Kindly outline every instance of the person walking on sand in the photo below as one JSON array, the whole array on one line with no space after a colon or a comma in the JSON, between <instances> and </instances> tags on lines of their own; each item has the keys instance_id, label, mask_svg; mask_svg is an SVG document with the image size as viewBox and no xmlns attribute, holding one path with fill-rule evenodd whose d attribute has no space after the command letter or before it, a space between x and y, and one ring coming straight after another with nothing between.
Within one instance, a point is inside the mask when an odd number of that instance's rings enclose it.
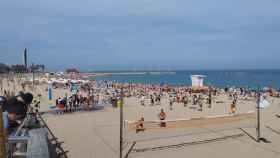
<instances>
[{"instance_id":1,"label":"person walking on sand","mask_svg":"<svg viewBox=\"0 0 280 158\"><path fill-rule=\"evenodd\" d=\"M154 104L154 99L153 95L150 95L151 106L155 105Z\"/></svg>"},{"instance_id":2,"label":"person walking on sand","mask_svg":"<svg viewBox=\"0 0 280 158\"><path fill-rule=\"evenodd\" d=\"M231 105L230 106L230 112L231 114L235 114L236 112L236 101L233 101Z\"/></svg>"},{"instance_id":3,"label":"person walking on sand","mask_svg":"<svg viewBox=\"0 0 280 158\"><path fill-rule=\"evenodd\" d=\"M212 96L211 91L209 91L208 100L208 108L211 108L212 104Z\"/></svg>"},{"instance_id":4,"label":"person walking on sand","mask_svg":"<svg viewBox=\"0 0 280 158\"><path fill-rule=\"evenodd\" d=\"M196 105L197 103L197 95L194 95L193 98L193 105Z\"/></svg>"},{"instance_id":5,"label":"person walking on sand","mask_svg":"<svg viewBox=\"0 0 280 158\"><path fill-rule=\"evenodd\" d=\"M140 102L142 106L145 106L145 98L143 94L140 99Z\"/></svg>"},{"instance_id":6,"label":"person walking on sand","mask_svg":"<svg viewBox=\"0 0 280 158\"><path fill-rule=\"evenodd\" d=\"M188 103L188 98L189 97L185 96L184 95L183 100L184 107L187 107Z\"/></svg>"},{"instance_id":7,"label":"person walking on sand","mask_svg":"<svg viewBox=\"0 0 280 158\"><path fill-rule=\"evenodd\" d=\"M198 111L201 111L202 113L203 109L203 103L202 99L198 99L198 103L199 107Z\"/></svg>"},{"instance_id":8,"label":"person walking on sand","mask_svg":"<svg viewBox=\"0 0 280 158\"><path fill-rule=\"evenodd\" d=\"M161 111L159 114L160 123L160 127L166 127L166 120L165 122L166 118L166 114L162 108Z\"/></svg>"},{"instance_id":9,"label":"person walking on sand","mask_svg":"<svg viewBox=\"0 0 280 158\"><path fill-rule=\"evenodd\" d=\"M173 110L173 100L171 96L169 98L169 102L170 110Z\"/></svg>"}]
</instances>

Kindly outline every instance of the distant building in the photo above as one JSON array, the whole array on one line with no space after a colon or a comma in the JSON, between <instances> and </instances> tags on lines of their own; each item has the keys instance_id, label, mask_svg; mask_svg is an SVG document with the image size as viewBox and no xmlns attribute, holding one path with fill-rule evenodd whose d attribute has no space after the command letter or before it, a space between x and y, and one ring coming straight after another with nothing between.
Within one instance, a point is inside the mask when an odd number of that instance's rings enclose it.
<instances>
[{"instance_id":1,"label":"distant building","mask_svg":"<svg viewBox=\"0 0 280 158\"><path fill-rule=\"evenodd\" d=\"M27 49L25 47L23 54L23 64L27 70L28 65L27 60Z\"/></svg>"}]
</instances>

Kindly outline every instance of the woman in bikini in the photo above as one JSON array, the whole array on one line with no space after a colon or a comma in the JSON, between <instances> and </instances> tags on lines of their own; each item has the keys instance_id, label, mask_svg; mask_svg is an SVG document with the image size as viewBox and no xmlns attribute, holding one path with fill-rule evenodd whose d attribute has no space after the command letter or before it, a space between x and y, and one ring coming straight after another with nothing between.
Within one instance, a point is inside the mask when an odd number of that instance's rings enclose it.
<instances>
[{"instance_id":1,"label":"woman in bikini","mask_svg":"<svg viewBox=\"0 0 280 158\"><path fill-rule=\"evenodd\" d=\"M161 111L159 115L159 118L161 122L160 123L160 127L166 127L166 121L165 123L166 115L166 114L162 108Z\"/></svg>"},{"instance_id":2,"label":"woman in bikini","mask_svg":"<svg viewBox=\"0 0 280 158\"><path fill-rule=\"evenodd\" d=\"M141 117L140 121L139 119L138 122L136 124L136 133L143 132L145 131L144 124L144 117Z\"/></svg>"}]
</instances>

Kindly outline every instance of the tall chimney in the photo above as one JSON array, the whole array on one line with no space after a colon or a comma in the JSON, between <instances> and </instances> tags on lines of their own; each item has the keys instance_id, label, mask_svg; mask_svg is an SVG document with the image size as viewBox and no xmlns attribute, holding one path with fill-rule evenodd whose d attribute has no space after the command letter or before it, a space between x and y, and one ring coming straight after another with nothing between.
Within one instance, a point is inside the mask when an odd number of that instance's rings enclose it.
<instances>
[{"instance_id":1,"label":"tall chimney","mask_svg":"<svg viewBox=\"0 0 280 158\"><path fill-rule=\"evenodd\" d=\"M25 67L26 69L28 67L27 62L27 49L25 47L23 54L23 64Z\"/></svg>"}]
</instances>

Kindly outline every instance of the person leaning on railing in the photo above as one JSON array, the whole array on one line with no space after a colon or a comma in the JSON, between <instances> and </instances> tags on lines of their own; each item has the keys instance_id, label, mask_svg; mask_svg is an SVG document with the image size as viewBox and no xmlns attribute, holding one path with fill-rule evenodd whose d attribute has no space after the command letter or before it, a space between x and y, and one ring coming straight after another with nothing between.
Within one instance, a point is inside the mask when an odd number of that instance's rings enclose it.
<instances>
[{"instance_id":1,"label":"person leaning on railing","mask_svg":"<svg viewBox=\"0 0 280 158\"><path fill-rule=\"evenodd\" d=\"M4 113L3 113L7 124L4 126L8 129L9 133L11 132L20 125L26 116L28 109L28 107L31 103L33 99L33 95L31 93L27 93L19 92L14 96L7 100L3 99L6 97L0 97L1 98L4 100L5 100L2 104L2 109Z\"/></svg>"}]
</instances>

